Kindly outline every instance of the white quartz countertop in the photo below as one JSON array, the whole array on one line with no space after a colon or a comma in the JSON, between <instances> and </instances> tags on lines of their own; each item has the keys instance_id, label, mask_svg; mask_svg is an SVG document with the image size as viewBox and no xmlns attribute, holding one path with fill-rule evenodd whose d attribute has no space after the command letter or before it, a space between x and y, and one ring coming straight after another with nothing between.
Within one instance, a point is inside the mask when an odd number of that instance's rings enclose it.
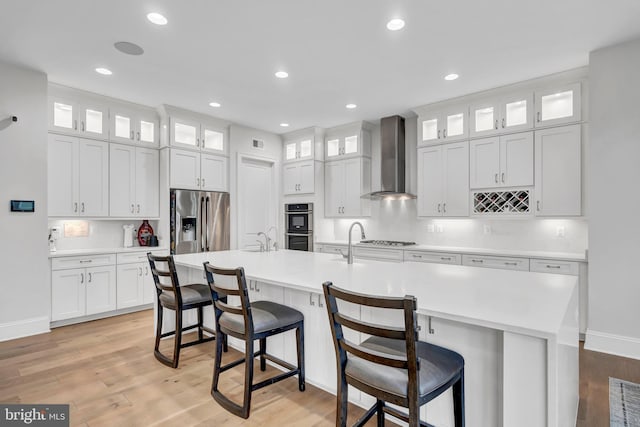
<instances>
[{"instance_id":1,"label":"white quartz countertop","mask_svg":"<svg viewBox=\"0 0 640 427\"><path fill-rule=\"evenodd\" d=\"M587 262L587 257L586 253L563 252L543 251L532 251L513 249L494 249L465 247L443 246L425 245L419 244L407 246L384 246L364 244L354 241L354 245L358 246L385 249L398 249L406 251L418 251L441 252L469 254L491 256L503 256L529 258L538 258L582 262ZM315 242L316 244L333 245L347 245L349 241L342 241L321 241Z\"/></svg>"},{"instance_id":2,"label":"white quartz countertop","mask_svg":"<svg viewBox=\"0 0 640 427\"><path fill-rule=\"evenodd\" d=\"M121 253L144 252L162 250L167 250L170 248L159 246L155 247L145 246L147 247L139 246L136 246L128 248L121 247L117 248L101 248L83 249L61 250L49 253L49 258L53 258L84 255L91 255L113 253Z\"/></svg>"},{"instance_id":3,"label":"white quartz countertop","mask_svg":"<svg viewBox=\"0 0 640 427\"><path fill-rule=\"evenodd\" d=\"M205 261L222 268L244 267L247 279L310 292L322 293L322 282L331 281L337 286L372 295L395 296L414 295L418 299L418 313L486 327L545 338L557 337L577 283L577 277L573 276L428 263L393 263L356 259L351 266L339 255L322 253L284 250L268 252L235 251L225 251L179 255L173 256L177 265L198 269L202 269Z\"/></svg>"}]
</instances>

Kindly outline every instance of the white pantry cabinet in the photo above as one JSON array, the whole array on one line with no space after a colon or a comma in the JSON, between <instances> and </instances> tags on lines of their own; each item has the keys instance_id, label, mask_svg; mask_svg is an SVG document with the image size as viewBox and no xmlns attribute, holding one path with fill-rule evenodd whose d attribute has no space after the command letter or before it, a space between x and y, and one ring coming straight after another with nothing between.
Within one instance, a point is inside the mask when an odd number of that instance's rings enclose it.
<instances>
[{"instance_id":1,"label":"white pantry cabinet","mask_svg":"<svg viewBox=\"0 0 640 427\"><path fill-rule=\"evenodd\" d=\"M48 216L80 216L95 217L108 216L109 212L108 180L109 174L109 156L108 143L101 141L84 139L63 135L49 134L48 139Z\"/></svg>"},{"instance_id":2,"label":"white pantry cabinet","mask_svg":"<svg viewBox=\"0 0 640 427\"><path fill-rule=\"evenodd\" d=\"M581 125L575 125L565 126L535 131L535 212L537 216L581 216Z\"/></svg>"},{"instance_id":3,"label":"white pantry cabinet","mask_svg":"<svg viewBox=\"0 0 640 427\"><path fill-rule=\"evenodd\" d=\"M444 107L442 109L434 110L418 117L418 146L451 142L465 139L469 136L467 120L468 122L469 109L468 105L460 105L456 106Z\"/></svg>"},{"instance_id":4,"label":"white pantry cabinet","mask_svg":"<svg viewBox=\"0 0 640 427\"><path fill-rule=\"evenodd\" d=\"M177 149L172 148L170 155L170 187L178 189L186 189L212 191L228 191L228 158L224 156Z\"/></svg>"},{"instance_id":5,"label":"white pantry cabinet","mask_svg":"<svg viewBox=\"0 0 640 427\"><path fill-rule=\"evenodd\" d=\"M371 192L371 159L364 157L356 157L347 159L327 162L325 164L325 217L357 217L370 216L370 201L361 197L362 195Z\"/></svg>"},{"instance_id":6,"label":"white pantry cabinet","mask_svg":"<svg viewBox=\"0 0 640 427\"><path fill-rule=\"evenodd\" d=\"M470 141L470 188L494 188L520 186L530 186L534 184L533 168L534 164L534 155L533 132L525 132L523 133L513 134L474 140Z\"/></svg>"},{"instance_id":7,"label":"white pantry cabinet","mask_svg":"<svg viewBox=\"0 0 640 427\"><path fill-rule=\"evenodd\" d=\"M431 217L435 216L454 217L465 217L469 215L469 146L467 141L437 146L423 147L418 149L418 216Z\"/></svg>"},{"instance_id":8,"label":"white pantry cabinet","mask_svg":"<svg viewBox=\"0 0 640 427\"><path fill-rule=\"evenodd\" d=\"M59 90L52 88L48 103L49 130L53 132L62 133L70 135L107 140L109 128L108 125L109 109L106 104L90 97L83 97L70 91L63 90Z\"/></svg>"},{"instance_id":9,"label":"white pantry cabinet","mask_svg":"<svg viewBox=\"0 0 640 427\"><path fill-rule=\"evenodd\" d=\"M148 147L159 147L159 132L158 119L155 112L126 106L112 105L110 111L110 141L115 142L130 143L134 143Z\"/></svg>"},{"instance_id":10,"label":"white pantry cabinet","mask_svg":"<svg viewBox=\"0 0 640 427\"><path fill-rule=\"evenodd\" d=\"M151 218L159 216L159 150L112 143L110 147L111 162L110 167L110 216L117 217Z\"/></svg>"},{"instance_id":11,"label":"white pantry cabinet","mask_svg":"<svg viewBox=\"0 0 640 427\"><path fill-rule=\"evenodd\" d=\"M533 92L525 92L501 97L491 98L473 103L470 108L470 137L494 135L500 133L532 129L534 124L533 117L534 117Z\"/></svg>"},{"instance_id":12,"label":"white pantry cabinet","mask_svg":"<svg viewBox=\"0 0 640 427\"><path fill-rule=\"evenodd\" d=\"M314 160L303 161L290 163L285 163L283 167L283 171L284 195L289 195L315 193L315 182L314 177L315 171L314 164Z\"/></svg>"},{"instance_id":13,"label":"white pantry cabinet","mask_svg":"<svg viewBox=\"0 0 640 427\"><path fill-rule=\"evenodd\" d=\"M57 321L115 310L116 306L116 284L115 257L111 255L93 257L72 257L54 260L52 264L52 274L51 321ZM90 265L92 267L78 267Z\"/></svg>"},{"instance_id":14,"label":"white pantry cabinet","mask_svg":"<svg viewBox=\"0 0 640 427\"><path fill-rule=\"evenodd\" d=\"M581 83L574 83L562 86L558 86L535 92L536 116L535 126L540 127L551 126L568 123L577 122L581 120Z\"/></svg>"}]
</instances>

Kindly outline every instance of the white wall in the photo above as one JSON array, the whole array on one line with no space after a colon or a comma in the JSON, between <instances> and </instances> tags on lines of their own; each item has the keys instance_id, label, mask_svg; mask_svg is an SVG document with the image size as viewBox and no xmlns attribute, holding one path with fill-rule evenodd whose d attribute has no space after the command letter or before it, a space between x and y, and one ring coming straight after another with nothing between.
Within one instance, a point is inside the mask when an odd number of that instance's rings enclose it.
<instances>
[{"instance_id":1,"label":"white wall","mask_svg":"<svg viewBox=\"0 0 640 427\"><path fill-rule=\"evenodd\" d=\"M589 206L589 322L585 348L640 358L640 281L637 270L640 256L640 201L639 195L640 171L640 84L637 77L640 66L640 39L591 52L590 58L589 75L590 97L590 162L588 170L590 187Z\"/></svg>"},{"instance_id":2,"label":"white wall","mask_svg":"<svg viewBox=\"0 0 640 427\"><path fill-rule=\"evenodd\" d=\"M2 296L0 300L0 341L22 336L49 331L50 291L48 273L47 214L47 78L45 74L0 62L0 233L1 249L0 264ZM11 199L35 200L35 213L10 213L9 208ZM9 114L18 116L18 122L6 127L6 119Z\"/></svg>"},{"instance_id":3,"label":"white wall","mask_svg":"<svg viewBox=\"0 0 640 427\"><path fill-rule=\"evenodd\" d=\"M232 250L237 248L238 219L237 210L238 204L237 195L238 191L237 184L237 160L240 154L269 159L274 161L277 174L277 185L281 188L281 178L282 138L278 135L252 128L233 124L230 127L230 155L229 162L230 216L231 220L230 241L230 246ZM282 198L280 195L276 202L278 209L277 217L278 219L278 244L282 247L282 232L284 224L283 215L283 205ZM254 148L252 144L253 139L263 140L264 146L262 149ZM279 190L275 193L281 195L283 191Z\"/></svg>"}]
</instances>

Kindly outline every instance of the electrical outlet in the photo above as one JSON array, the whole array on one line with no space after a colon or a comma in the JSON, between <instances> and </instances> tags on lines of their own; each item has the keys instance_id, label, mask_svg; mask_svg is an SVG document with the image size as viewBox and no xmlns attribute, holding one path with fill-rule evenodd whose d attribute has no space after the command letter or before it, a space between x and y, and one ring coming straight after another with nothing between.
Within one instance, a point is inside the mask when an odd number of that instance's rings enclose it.
<instances>
[{"instance_id":1,"label":"electrical outlet","mask_svg":"<svg viewBox=\"0 0 640 427\"><path fill-rule=\"evenodd\" d=\"M442 224L438 224L436 227L436 229L438 233L442 233L444 232L444 228Z\"/></svg>"},{"instance_id":2,"label":"electrical outlet","mask_svg":"<svg viewBox=\"0 0 640 427\"><path fill-rule=\"evenodd\" d=\"M563 226L558 226L556 230L556 236L560 238L564 238L565 236L565 227Z\"/></svg>"},{"instance_id":3,"label":"electrical outlet","mask_svg":"<svg viewBox=\"0 0 640 427\"><path fill-rule=\"evenodd\" d=\"M430 233L434 233L435 231L435 226L432 224L428 224L427 227L427 232Z\"/></svg>"}]
</instances>

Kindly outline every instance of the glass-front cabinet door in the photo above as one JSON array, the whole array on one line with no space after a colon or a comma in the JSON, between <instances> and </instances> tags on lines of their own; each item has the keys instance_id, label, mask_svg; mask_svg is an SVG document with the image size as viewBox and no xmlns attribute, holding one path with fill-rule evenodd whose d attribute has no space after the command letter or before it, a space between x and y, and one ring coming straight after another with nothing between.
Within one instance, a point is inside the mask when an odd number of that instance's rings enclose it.
<instances>
[{"instance_id":1,"label":"glass-front cabinet door","mask_svg":"<svg viewBox=\"0 0 640 427\"><path fill-rule=\"evenodd\" d=\"M470 136L492 135L498 132L499 128L499 111L498 102L489 99L488 101L474 104L470 106Z\"/></svg>"},{"instance_id":2,"label":"glass-front cabinet door","mask_svg":"<svg viewBox=\"0 0 640 427\"><path fill-rule=\"evenodd\" d=\"M177 146L181 146L189 148L200 148L200 124L193 121L174 118L171 118L171 128L170 135L171 145Z\"/></svg>"},{"instance_id":3,"label":"glass-front cabinet door","mask_svg":"<svg viewBox=\"0 0 640 427\"><path fill-rule=\"evenodd\" d=\"M327 158L334 157L336 157L342 154L342 145L339 138L332 138L327 140L326 145L326 154Z\"/></svg>"},{"instance_id":4,"label":"glass-front cabinet door","mask_svg":"<svg viewBox=\"0 0 640 427\"><path fill-rule=\"evenodd\" d=\"M110 140L118 142L135 142L135 132L134 128L135 126L133 113L126 110L118 109L111 112L111 119Z\"/></svg>"},{"instance_id":5,"label":"glass-front cabinet door","mask_svg":"<svg viewBox=\"0 0 640 427\"><path fill-rule=\"evenodd\" d=\"M451 141L464 139L468 137L468 125L467 121L468 117L468 106L451 107L443 112L444 129L442 131L442 136L447 142Z\"/></svg>"},{"instance_id":6,"label":"glass-front cabinet door","mask_svg":"<svg viewBox=\"0 0 640 427\"><path fill-rule=\"evenodd\" d=\"M50 120L49 127L52 130L56 130L66 132L73 132L78 130L77 112L78 104L71 100L56 97L54 98L50 98L49 103L49 116Z\"/></svg>"},{"instance_id":7,"label":"glass-front cabinet door","mask_svg":"<svg viewBox=\"0 0 640 427\"><path fill-rule=\"evenodd\" d=\"M580 82L559 87L547 90L536 92L535 96L536 108L536 127L546 126L581 121L581 89Z\"/></svg>"},{"instance_id":8,"label":"glass-front cabinet door","mask_svg":"<svg viewBox=\"0 0 640 427\"><path fill-rule=\"evenodd\" d=\"M220 154L226 152L225 147L224 134L221 130L214 129L205 125L202 125L201 130L202 145L202 149L205 150L215 152Z\"/></svg>"},{"instance_id":9,"label":"glass-front cabinet door","mask_svg":"<svg viewBox=\"0 0 640 427\"><path fill-rule=\"evenodd\" d=\"M527 130L533 128L533 94L529 92L530 93L516 94L503 98L503 99L500 105L500 129L504 131L514 131Z\"/></svg>"},{"instance_id":10,"label":"glass-front cabinet door","mask_svg":"<svg viewBox=\"0 0 640 427\"><path fill-rule=\"evenodd\" d=\"M145 146L159 146L159 128L158 119L154 113L150 112L147 114L143 114L142 112L135 117L135 124L136 140Z\"/></svg>"},{"instance_id":11,"label":"glass-front cabinet door","mask_svg":"<svg viewBox=\"0 0 640 427\"><path fill-rule=\"evenodd\" d=\"M285 144L285 160L289 161L297 159L297 143L295 142L290 142Z\"/></svg>"},{"instance_id":12,"label":"glass-front cabinet door","mask_svg":"<svg viewBox=\"0 0 640 427\"><path fill-rule=\"evenodd\" d=\"M313 157L312 145L312 141L309 139L304 140L300 141L297 143L298 147L298 158L301 159L309 159Z\"/></svg>"},{"instance_id":13,"label":"glass-front cabinet door","mask_svg":"<svg viewBox=\"0 0 640 427\"><path fill-rule=\"evenodd\" d=\"M312 159L313 157L313 145L311 139L304 139L304 140L285 142L285 161L290 161Z\"/></svg>"},{"instance_id":14,"label":"glass-front cabinet door","mask_svg":"<svg viewBox=\"0 0 640 427\"><path fill-rule=\"evenodd\" d=\"M418 132L420 132L421 138L419 139L420 143L419 145L426 145L432 143L438 142L441 137L442 127L442 122L439 114L435 113L433 114L429 114L425 116L420 118L418 122L419 126Z\"/></svg>"}]
</instances>

